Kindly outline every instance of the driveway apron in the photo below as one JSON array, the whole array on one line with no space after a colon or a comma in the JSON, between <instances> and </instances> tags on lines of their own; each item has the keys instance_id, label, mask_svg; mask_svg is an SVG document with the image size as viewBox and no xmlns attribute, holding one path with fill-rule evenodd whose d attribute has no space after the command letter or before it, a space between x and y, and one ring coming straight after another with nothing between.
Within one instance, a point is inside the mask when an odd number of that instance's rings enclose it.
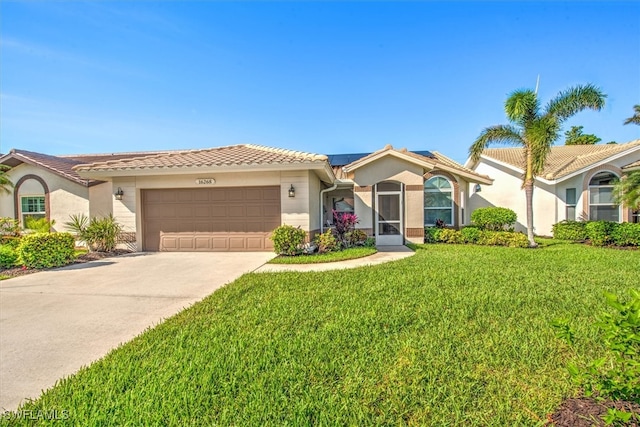
<instances>
[{"instance_id":1,"label":"driveway apron","mask_svg":"<svg viewBox=\"0 0 640 427\"><path fill-rule=\"evenodd\" d=\"M41 392L53 386L58 379L71 375L82 367L106 355L109 351L196 302L245 273L255 270L273 257L273 253L140 253L81 264L0 281L0 411L14 410L27 399L37 398Z\"/></svg>"}]
</instances>

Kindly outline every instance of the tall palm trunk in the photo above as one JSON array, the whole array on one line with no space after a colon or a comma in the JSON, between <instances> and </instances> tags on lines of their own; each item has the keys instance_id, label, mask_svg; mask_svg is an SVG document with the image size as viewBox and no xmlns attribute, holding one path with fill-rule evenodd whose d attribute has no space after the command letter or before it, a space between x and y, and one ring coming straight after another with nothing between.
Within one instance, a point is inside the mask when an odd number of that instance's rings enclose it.
<instances>
[{"instance_id":1,"label":"tall palm trunk","mask_svg":"<svg viewBox=\"0 0 640 427\"><path fill-rule=\"evenodd\" d=\"M527 235L529 242L529 247L537 247L537 244L534 239L533 226L533 204L532 202L533 198L534 184L533 179L530 179L525 182L524 189L525 189L526 205Z\"/></svg>"},{"instance_id":2,"label":"tall palm trunk","mask_svg":"<svg viewBox=\"0 0 640 427\"><path fill-rule=\"evenodd\" d=\"M526 202L527 237L528 237L530 247L537 247L537 244L534 239L533 226L533 196L534 186L533 163L533 157L530 148L527 152L527 165L524 186Z\"/></svg>"}]
</instances>

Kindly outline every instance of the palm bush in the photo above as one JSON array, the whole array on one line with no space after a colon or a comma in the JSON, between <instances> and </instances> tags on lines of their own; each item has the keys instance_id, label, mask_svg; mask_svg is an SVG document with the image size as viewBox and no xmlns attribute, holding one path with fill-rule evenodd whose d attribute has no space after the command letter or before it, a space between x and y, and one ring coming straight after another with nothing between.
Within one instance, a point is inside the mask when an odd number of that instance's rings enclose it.
<instances>
[{"instance_id":1,"label":"palm bush","mask_svg":"<svg viewBox=\"0 0 640 427\"><path fill-rule=\"evenodd\" d=\"M100 252L110 252L114 250L116 246L118 237L122 231L122 225L118 223L112 214L106 217L100 218L95 217L90 219L84 214L70 215L70 220L64 224L70 231L74 233L79 240L86 242L90 250Z\"/></svg>"}]
</instances>

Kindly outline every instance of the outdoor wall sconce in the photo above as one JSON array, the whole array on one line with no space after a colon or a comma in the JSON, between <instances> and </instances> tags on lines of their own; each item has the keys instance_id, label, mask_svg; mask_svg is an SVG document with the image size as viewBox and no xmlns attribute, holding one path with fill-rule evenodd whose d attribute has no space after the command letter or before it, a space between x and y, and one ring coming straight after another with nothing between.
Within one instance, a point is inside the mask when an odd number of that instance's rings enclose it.
<instances>
[{"instance_id":1,"label":"outdoor wall sconce","mask_svg":"<svg viewBox=\"0 0 640 427\"><path fill-rule=\"evenodd\" d=\"M293 185L291 183L290 189L288 191L288 196L291 198L295 197L295 189Z\"/></svg>"},{"instance_id":2,"label":"outdoor wall sconce","mask_svg":"<svg viewBox=\"0 0 640 427\"><path fill-rule=\"evenodd\" d=\"M114 195L116 200L122 200L123 198L124 193L122 189L119 186L115 194Z\"/></svg>"},{"instance_id":3,"label":"outdoor wall sconce","mask_svg":"<svg viewBox=\"0 0 640 427\"><path fill-rule=\"evenodd\" d=\"M474 193L482 192L481 191L481 186L480 184L476 184L474 188Z\"/></svg>"}]
</instances>

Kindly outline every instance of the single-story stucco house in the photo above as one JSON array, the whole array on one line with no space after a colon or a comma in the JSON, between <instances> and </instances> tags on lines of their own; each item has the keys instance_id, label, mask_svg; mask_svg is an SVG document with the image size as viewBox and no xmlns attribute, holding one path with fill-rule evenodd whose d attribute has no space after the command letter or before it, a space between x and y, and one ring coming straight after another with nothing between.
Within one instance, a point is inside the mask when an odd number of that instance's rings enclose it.
<instances>
[{"instance_id":1,"label":"single-story stucco house","mask_svg":"<svg viewBox=\"0 0 640 427\"><path fill-rule=\"evenodd\" d=\"M621 222L639 222L639 212L615 205L613 201L613 183L625 173L640 169L640 139L622 144L557 146L552 147L544 169L536 178L533 197L534 215L534 233L538 235L552 235L552 224L565 220L605 220ZM491 187L482 187L480 192L474 192L469 199L469 209L473 210L480 207L495 206L506 207L516 211L518 218L517 230L525 231L526 211L525 196L522 187L522 178L524 174L524 151L520 148L490 148L484 150L478 162L466 161L465 166L480 174L491 176L495 181Z\"/></svg>"},{"instance_id":2,"label":"single-story stucco house","mask_svg":"<svg viewBox=\"0 0 640 427\"><path fill-rule=\"evenodd\" d=\"M434 225L437 218L456 228L469 223L469 190L479 185L489 187L493 181L489 176L464 167L440 153L425 151L413 152L388 146L374 153L323 155L246 144L196 150L93 155L55 156L15 149L0 158L0 163L11 167L6 176L16 185L12 195L0 195L0 216L23 219L27 216L45 217L55 221L54 229L61 230L71 214L84 214L92 217L113 214L135 242L135 249L147 251L239 251L271 249L270 231L282 224L298 226L312 236L331 224L333 210L355 213L359 219L358 227L374 238L379 245L398 245L408 242L423 242L424 225Z\"/></svg>"}]
</instances>

